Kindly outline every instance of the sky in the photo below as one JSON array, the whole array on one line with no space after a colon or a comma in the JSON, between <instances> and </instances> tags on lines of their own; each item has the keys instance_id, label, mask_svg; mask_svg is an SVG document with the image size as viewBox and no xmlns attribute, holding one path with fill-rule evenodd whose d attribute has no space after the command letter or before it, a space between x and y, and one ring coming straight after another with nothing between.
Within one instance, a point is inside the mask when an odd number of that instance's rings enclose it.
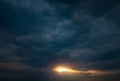
<instances>
[{"instance_id":1,"label":"sky","mask_svg":"<svg viewBox=\"0 0 120 81\"><path fill-rule=\"evenodd\" d=\"M120 0L0 0L0 81L120 81L120 24ZM58 65L72 66L72 68L84 72L82 73L69 75L59 74L53 72L53 68ZM95 71L92 74L91 71Z\"/></svg>"}]
</instances>

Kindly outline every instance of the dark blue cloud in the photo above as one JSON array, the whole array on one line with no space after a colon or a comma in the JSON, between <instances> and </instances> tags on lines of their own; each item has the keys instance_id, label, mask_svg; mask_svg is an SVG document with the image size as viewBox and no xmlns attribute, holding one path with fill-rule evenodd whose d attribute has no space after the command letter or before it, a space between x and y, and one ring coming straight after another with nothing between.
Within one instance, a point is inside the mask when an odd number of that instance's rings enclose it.
<instances>
[{"instance_id":1,"label":"dark blue cloud","mask_svg":"<svg viewBox=\"0 0 120 81\"><path fill-rule=\"evenodd\" d=\"M19 80L17 81L32 80L30 81L37 80L42 80L46 81L50 80L61 81L60 77L57 76L52 73L51 68L58 63L72 64L75 65L75 69L82 69L89 70L89 69L101 71L104 71L108 74L96 76L85 75L81 76L87 81L92 81L90 80L98 81L111 80L112 81L119 80L120 64L119 65L120 59L120 32L119 34L120 26L120 4L118 0L112 0L108 1L100 0L91 0L93 1L85 0L86 1L80 0L33 0L26 0L22 1L16 0L1 0L0 3L0 76L1 74L0 80L5 81L9 79L14 81ZM82 80L77 75L78 80ZM24 78L20 78L24 76ZM64 81L65 79L61 79Z\"/></svg>"}]
</instances>

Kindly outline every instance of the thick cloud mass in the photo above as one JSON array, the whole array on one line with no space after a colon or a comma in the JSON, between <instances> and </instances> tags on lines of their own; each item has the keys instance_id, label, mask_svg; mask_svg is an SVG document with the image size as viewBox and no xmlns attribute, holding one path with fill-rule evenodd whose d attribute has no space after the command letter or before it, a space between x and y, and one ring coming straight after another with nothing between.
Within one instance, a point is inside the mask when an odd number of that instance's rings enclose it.
<instances>
[{"instance_id":1,"label":"thick cloud mass","mask_svg":"<svg viewBox=\"0 0 120 81\"><path fill-rule=\"evenodd\" d=\"M0 3L0 81L9 81L7 80L14 81L51 81L49 80L56 81L96 81L119 81L120 79L120 39L120 0L111 0L107 1L103 0L1 0ZM104 73L103 75L91 75L87 74L78 76L73 76L73 78L64 77L62 78L54 74L51 70L52 67L58 63L73 64L75 69L94 70L100 71Z\"/></svg>"}]
</instances>

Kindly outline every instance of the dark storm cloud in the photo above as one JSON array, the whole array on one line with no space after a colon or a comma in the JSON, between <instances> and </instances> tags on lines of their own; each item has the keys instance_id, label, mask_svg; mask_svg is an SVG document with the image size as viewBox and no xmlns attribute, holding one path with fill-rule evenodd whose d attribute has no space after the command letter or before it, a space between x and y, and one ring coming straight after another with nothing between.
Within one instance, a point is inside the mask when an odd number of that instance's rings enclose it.
<instances>
[{"instance_id":1,"label":"dark storm cloud","mask_svg":"<svg viewBox=\"0 0 120 81\"><path fill-rule=\"evenodd\" d=\"M106 80L117 81L119 80L118 76L120 72L120 63L119 65L120 59L120 45L120 31L119 33L120 27L120 4L118 0L112 0L108 1L100 0L72 0L34 0L26 0L22 1L18 0L1 0L0 3L0 70L1 80L6 81L9 79L24 80L40 80L49 81L45 78L49 76L49 79L59 81L61 78L51 79L55 77L54 75L48 76L52 74L50 70L55 63L59 62L69 62L74 64L76 69L80 69L82 68L86 70L97 70L102 72L106 72L108 74L92 76L88 75L82 76L86 81L102 81ZM20 79L19 75L25 78ZM8 79L5 79L6 76ZM11 77L8 75L12 75ZM30 79L27 77L31 77ZM12 77L15 76L17 77Z\"/></svg>"}]
</instances>

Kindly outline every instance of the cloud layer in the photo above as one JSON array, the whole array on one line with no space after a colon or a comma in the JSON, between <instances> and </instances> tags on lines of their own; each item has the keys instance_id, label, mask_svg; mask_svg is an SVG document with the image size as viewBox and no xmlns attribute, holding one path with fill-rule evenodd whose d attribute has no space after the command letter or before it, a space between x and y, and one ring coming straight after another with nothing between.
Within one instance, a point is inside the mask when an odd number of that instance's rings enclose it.
<instances>
[{"instance_id":1,"label":"cloud layer","mask_svg":"<svg viewBox=\"0 0 120 81\"><path fill-rule=\"evenodd\" d=\"M34 81L32 80L40 81L42 80L47 81L49 80L58 81L62 79L56 75L50 76L52 74L51 69L54 65L61 62L66 64L69 63L73 64L75 69L90 70L96 70L102 72L106 72L105 76L101 75L97 76L97 75L92 76L88 75L83 75L81 80L77 75L78 80L87 81L107 81L105 80L114 81L118 81L120 80L119 76L120 72L120 63L119 65L120 59L120 31L119 33L120 27L120 5L119 1L115 0L106 1L102 0L91 0L93 1L85 0L46 0L26 0L22 1L18 0L0 0L0 11L1 9L0 16L0 76L1 74L0 80L5 81L10 80L16 80L20 81L29 80ZM66 80L65 77L62 81ZM24 76L24 78L19 78ZM52 78L56 77L56 79ZM75 80L70 80L73 81Z\"/></svg>"}]
</instances>

